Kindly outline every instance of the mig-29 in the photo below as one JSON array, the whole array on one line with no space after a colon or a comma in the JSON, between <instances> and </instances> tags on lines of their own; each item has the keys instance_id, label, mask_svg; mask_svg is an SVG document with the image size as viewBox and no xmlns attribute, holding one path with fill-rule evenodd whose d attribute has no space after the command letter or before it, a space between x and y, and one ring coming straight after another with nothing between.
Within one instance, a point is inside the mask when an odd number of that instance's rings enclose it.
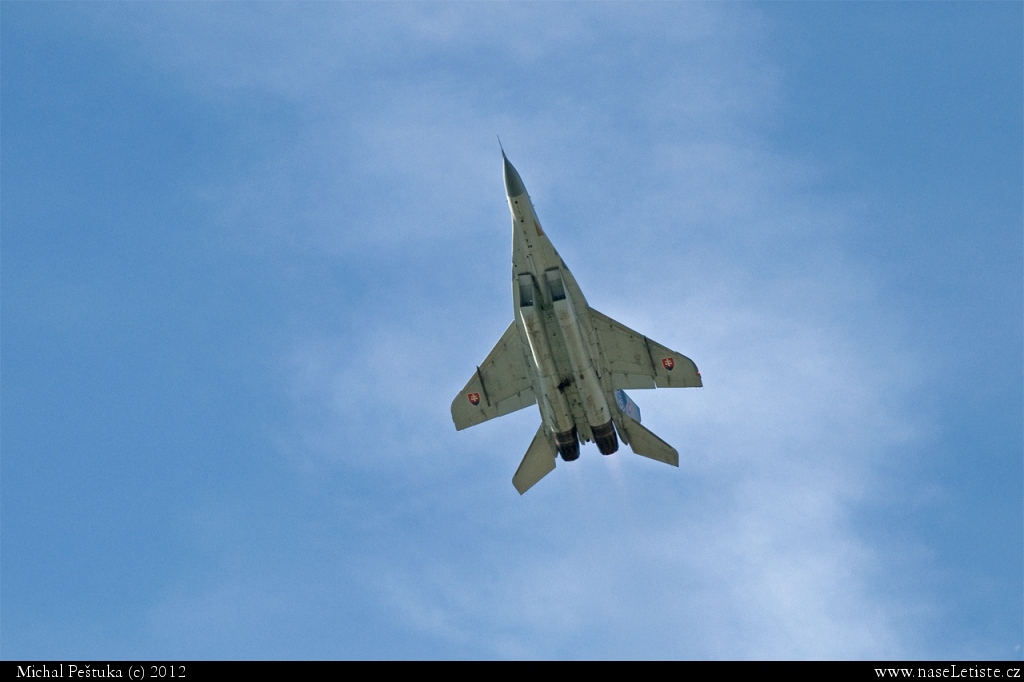
<instances>
[{"instance_id":1,"label":"mig-29","mask_svg":"<svg viewBox=\"0 0 1024 682\"><path fill-rule=\"evenodd\" d=\"M619 438L640 455L678 467L678 451L640 424L640 411L623 390L674 387L702 387L701 375L692 360L651 340L590 307L572 275L545 234L521 178L502 150L505 188L513 225L512 274L514 320L452 404L451 412L457 431L538 403L542 421L512 481L521 495L556 467L556 455L568 463L579 458L581 442L594 442L603 456L617 452Z\"/></svg>"}]
</instances>

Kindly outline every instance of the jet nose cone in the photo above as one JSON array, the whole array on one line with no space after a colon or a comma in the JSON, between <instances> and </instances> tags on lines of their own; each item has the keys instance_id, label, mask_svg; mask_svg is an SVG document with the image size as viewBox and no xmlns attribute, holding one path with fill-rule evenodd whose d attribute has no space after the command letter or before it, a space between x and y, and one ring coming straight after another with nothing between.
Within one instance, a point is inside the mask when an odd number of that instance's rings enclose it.
<instances>
[{"instance_id":1,"label":"jet nose cone","mask_svg":"<svg viewBox=\"0 0 1024 682\"><path fill-rule=\"evenodd\" d=\"M502 150L504 167L504 179L506 191L508 197L515 197L526 193L525 187L518 173L514 167L509 161Z\"/></svg>"}]
</instances>

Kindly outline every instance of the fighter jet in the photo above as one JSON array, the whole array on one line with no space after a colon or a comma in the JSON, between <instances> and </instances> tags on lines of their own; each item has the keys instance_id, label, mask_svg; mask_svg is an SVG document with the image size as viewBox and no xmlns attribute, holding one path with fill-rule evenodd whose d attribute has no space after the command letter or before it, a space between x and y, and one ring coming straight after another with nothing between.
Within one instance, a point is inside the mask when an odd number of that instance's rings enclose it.
<instances>
[{"instance_id":1,"label":"fighter jet","mask_svg":"<svg viewBox=\"0 0 1024 682\"><path fill-rule=\"evenodd\" d=\"M619 438L640 455L678 467L678 451L640 424L640 410L623 389L638 389L703 386L700 373L692 360L632 330L589 306L574 278L544 232L522 180L502 149L505 188L513 226L512 281L514 320L450 406L457 431L538 404L542 422L511 482L521 495L555 468L558 455L567 463L579 459L581 442L594 442L603 456L617 452Z\"/></svg>"}]
</instances>

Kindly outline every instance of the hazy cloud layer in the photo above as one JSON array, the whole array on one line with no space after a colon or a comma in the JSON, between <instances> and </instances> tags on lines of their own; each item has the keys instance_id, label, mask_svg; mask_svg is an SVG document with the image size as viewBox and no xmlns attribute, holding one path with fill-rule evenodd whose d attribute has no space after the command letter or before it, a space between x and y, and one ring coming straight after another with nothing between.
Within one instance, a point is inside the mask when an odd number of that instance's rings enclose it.
<instances>
[{"instance_id":1,"label":"hazy cloud layer","mask_svg":"<svg viewBox=\"0 0 1024 682\"><path fill-rule=\"evenodd\" d=\"M65 645L69 651L144 657L451 658L865 658L1011 655L989 643L934 641L940 567L927 542L885 532L874 515L897 496L925 508L948 493L931 480L913 481L920 451L943 437L931 392L942 382L936 347L914 343L907 300L891 296L891 273L853 247L862 229L888 233L921 216L877 208L875 188L837 185L834 159L790 151L778 136L787 96L776 25L758 7L690 3L568 6L386 4L74 6L97 43L131 61L181 99L234 123L232 173L195 176L180 191L194 203L209 241L275 283L280 302L243 348L260 355L258 387L271 393L245 430L267 446L248 457L245 471L195 495L193 509L173 519L192 562L143 597L138 631L110 644ZM496 132L529 188L546 229L595 308L696 360L706 384L701 391L635 391L646 425L681 451L678 471L624 450L606 459L591 446L520 499L510 479L538 424L536 408L456 434L448 405L510 320L508 211L503 198Z\"/></svg>"}]
</instances>

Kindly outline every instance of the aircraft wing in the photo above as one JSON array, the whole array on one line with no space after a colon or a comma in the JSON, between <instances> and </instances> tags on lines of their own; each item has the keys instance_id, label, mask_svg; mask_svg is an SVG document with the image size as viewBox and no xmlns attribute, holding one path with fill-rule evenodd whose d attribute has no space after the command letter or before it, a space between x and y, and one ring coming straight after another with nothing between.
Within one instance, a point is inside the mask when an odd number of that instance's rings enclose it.
<instances>
[{"instance_id":1,"label":"aircraft wing","mask_svg":"<svg viewBox=\"0 0 1024 682\"><path fill-rule=\"evenodd\" d=\"M461 430L493 418L501 416L535 404L536 400L531 372L527 360L526 349L513 321L461 392L454 399L451 406L451 414L457 430Z\"/></svg>"},{"instance_id":2,"label":"aircraft wing","mask_svg":"<svg viewBox=\"0 0 1024 682\"><path fill-rule=\"evenodd\" d=\"M605 362L604 371L610 372L612 389L641 389L673 387L702 387L700 373L692 360L655 342L601 313L591 308L589 312Z\"/></svg>"}]
</instances>

